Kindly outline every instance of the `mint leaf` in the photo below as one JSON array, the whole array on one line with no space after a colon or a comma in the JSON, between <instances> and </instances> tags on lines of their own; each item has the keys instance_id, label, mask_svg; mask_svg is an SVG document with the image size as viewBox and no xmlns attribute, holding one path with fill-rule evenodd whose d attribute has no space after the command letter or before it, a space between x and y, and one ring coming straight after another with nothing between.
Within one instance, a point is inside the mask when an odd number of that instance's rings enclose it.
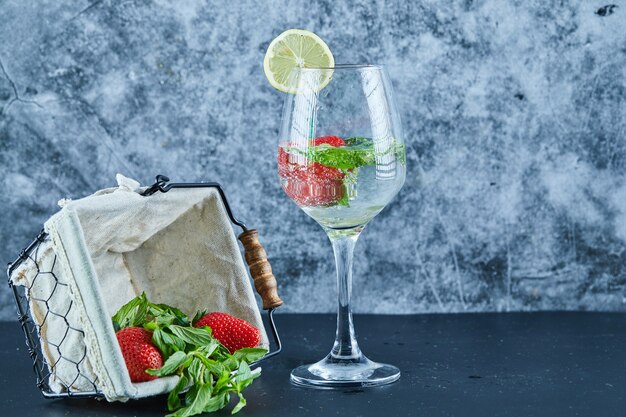
<instances>
[{"instance_id":1,"label":"mint leaf","mask_svg":"<svg viewBox=\"0 0 626 417\"><path fill-rule=\"evenodd\" d=\"M171 392L169 393L167 402L168 406L168 410L171 411L181 408L182 406L179 395L185 388L186 390L189 380L186 375L181 375L179 380L177 384Z\"/></svg>"},{"instance_id":2,"label":"mint leaf","mask_svg":"<svg viewBox=\"0 0 626 417\"><path fill-rule=\"evenodd\" d=\"M397 160L402 164L405 165L406 163L406 150L405 145L399 142L395 141L394 148L395 155Z\"/></svg>"},{"instance_id":3,"label":"mint leaf","mask_svg":"<svg viewBox=\"0 0 626 417\"><path fill-rule=\"evenodd\" d=\"M187 417L202 413L207 406L214 400L211 396L212 388L211 384L205 383L196 389L194 392L193 398L189 405L180 409L169 416L183 417Z\"/></svg>"},{"instance_id":4,"label":"mint leaf","mask_svg":"<svg viewBox=\"0 0 626 417\"><path fill-rule=\"evenodd\" d=\"M228 384L229 384L231 379L231 375L230 372L225 370L220 374L215 383L215 390L218 392L225 388L229 389Z\"/></svg>"},{"instance_id":5,"label":"mint leaf","mask_svg":"<svg viewBox=\"0 0 626 417\"><path fill-rule=\"evenodd\" d=\"M208 311L207 310L203 310L197 312L192 321L192 326L196 326L195 325L202 317L208 313Z\"/></svg>"},{"instance_id":6,"label":"mint leaf","mask_svg":"<svg viewBox=\"0 0 626 417\"><path fill-rule=\"evenodd\" d=\"M228 401L230 400L230 394L224 393L225 394L215 396L208 401L204 406L204 412L209 413L215 411L220 410L228 405Z\"/></svg>"},{"instance_id":7,"label":"mint leaf","mask_svg":"<svg viewBox=\"0 0 626 417\"><path fill-rule=\"evenodd\" d=\"M148 311L148 301L144 292L142 294L131 300L119 309L117 313L112 318L113 324L116 331L126 327L141 326L146 319Z\"/></svg>"},{"instance_id":8,"label":"mint leaf","mask_svg":"<svg viewBox=\"0 0 626 417\"><path fill-rule=\"evenodd\" d=\"M264 356L267 352L267 350L262 348L243 348L234 352L233 356L237 359L245 361L251 363L256 361Z\"/></svg>"},{"instance_id":9,"label":"mint leaf","mask_svg":"<svg viewBox=\"0 0 626 417\"><path fill-rule=\"evenodd\" d=\"M246 400L245 399L241 393L238 393L239 398L239 402L237 404L233 409L231 413L231 414L235 414L241 410L246 404Z\"/></svg>"},{"instance_id":10,"label":"mint leaf","mask_svg":"<svg viewBox=\"0 0 626 417\"><path fill-rule=\"evenodd\" d=\"M224 351L228 352L217 340L213 340L210 344L202 346L198 350L207 358L212 356L221 357L220 353ZM217 352L215 351L221 351L216 355L213 354Z\"/></svg>"},{"instance_id":11,"label":"mint leaf","mask_svg":"<svg viewBox=\"0 0 626 417\"><path fill-rule=\"evenodd\" d=\"M356 186L357 182L359 168L355 168L350 170L344 170L344 176L342 185L342 189L343 193L341 197L337 202L337 205L348 207L350 206L350 199L357 197L357 190Z\"/></svg>"},{"instance_id":12,"label":"mint leaf","mask_svg":"<svg viewBox=\"0 0 626 417\"><path fill-rule=\"evenodd\" d=\"M230 397L229 393L225 393L220 395L215 396L208 401L205 405L203 412L211 412L219 410L223 408L228 404Z\"/></svg>"},{"instance_id":13,"label":"mint leaf","mask_svg":"<svg viewBox=\"0 0 626 417\"><path fill-rule=\"evenodd\" d=\"M165 304L154 304L150 303L150 312L154 315L164 323L173 324L184 326L189 326L189 319L183 312L176 308L169 306Z\"/></svg>"},{"instance_id":14,"label":"mint leaf","mask_svg":"<svg viewBox=\"0 0 626 417\"><path fill-rule=\"evenodd\" d=\"M152 343L158 348L161 353L161 354L165 356L169 356L171 353L171 348L164 342L163 337L163 331L159 329L157 329L153 331L152 338Z\"/></svg>"},{"instance_id":15,"label":"mint leaf","mask_svg":"<svg viewBox=\"0 0 626 417\"><path fill-rule=\"evenodd\" d=\"M244 360L240 364L234 379L233 383L239 393L241 391L253 381L251 369L248 364Z\"/></svg>"},{"instance_id":16,"label":"mint leaf","mask_svg":"<svg viewBox=\"0 0 626 417\"><path fill-rule=\"evenodd\" d=\"M204 370L202 361L198 357L194 357L188 368L188 372L187 373L192 381L202 381L205 379L203 374Z\"/></svg>"},{"instance_id":17,"label":"mint leaf","mask_svg":"<svg viewBox=\"0 0 626 417\"><path fill-rule=\"evenodd\" d=\"M229 354L224 357L220 359L221 364L227 369L231 371L238 369L239 365L239 361L231 355Z\"/></svg>"},{"instance_id":18,"label":"mint leaf","mask_svg":"<svg viewBox=\"0 0 626 417\"><path fill-rule=\"evenodd\" d=\"M308 147L306 152L298 151L296 152L303 153L309 161L313 161L329 167L344 170L348 170L360 167L366 165L371 165L375 164L374 148L372 143L368 144L363 144L347 147L334 147L328 144L323 144L316 146L312 146Z\"/></svg>"},{"instance_id":19,"label":"mint leaf","mask_svg":"<svg viewBox=\"0 0 626 417\"><path fill-rule=\"evenodd\" d=\"M301 149L297 147L286 147L285 150L290 153L304 155L308 161L315 162L333 168L348 171L364 166L376 165L376 158L392 153L399 162L405 164L405 148L403 144L392 138L389 147L382 151L376 149L372 140L367 138L359 137L352 137L345 139L346 146L335 147L329 144L322 144L315 146L309 146L305 149Z\"/></svg>"},{"instance_id":20,"label":"mint leaf","mask_svg":"<svg viewBox=\"0 0 626 417\"><path fill-rule=\"evenodd\" d=\"M148 330L153 331L160 329L158 323L154 321L150 321L150 322L145 323L143 327Z\"/></svg>"},{"instance_id":21,"label":"mint leaf","mask_svg":"<svg viewBox=\"0 0 626 417\"><path fill-rule=\"evenodd\" d=\"M167 326L162 334L164 343L171 349L170 354L175 351L185 351L187 345L186 345L185 341L173 334L167 333L171 331Z\"/></svg>"},{"instance_id":22,"label":"mint leaf","mask_svg":"<svg viewBox=\"0 0 626 417\"><path fill-rule=\"evenodd\" d=\"M185 353L181 351L177 351L168 358L160 369L148 369L146 372L151 375L164 376L172 374L187 361L191 362L192 358Z\"/></svg>"},{"instance_id":23,"label":"mint leaf","mask_svg":"<svg viewBox=\"0 0 626 417\"><path fill-rule=\"evenodd\" d=\"M343 192L342 197L338 200L337 200L336 204L340 206L348 207L350 206L348 193L346 188L344 184L343 186Z\"/></svg>"},{"instance_id":24,"label":"mint leaf","mask_svg":"<svg viewBox=\"0 0 626 417\"><path fill-rule=\"evenodd\" d=\"M215 339L211 335L210 328L206 327L198 328L188 327L184 327L176 325L172 325L167 328L176 336L177 336L185 342L191 345L208 345L212 343Z\"/></svg>"},{"instance_id":25,"label":"mint leaf","mask_svg":"<svg viewBox=\"0 0 626 417\"><path fill-rule=\"evenodd\" d=\"M153 331L152 342L161 352L165 361L175 352L180 351L185 351L186 344L183 340L178 337L167 332L167 328L162 329L158 328ZM148 328L148 326L144 324L144 328Z\"/></svg>"},{"instance_id":26,"label":"mint leaf","mask_svg":"<svg viewBox=\"0 0 626 417\"><path fill-rule=\"evenodd\" d=\"M205 369L211 373L213 375L220 375L224 372L228 371L229 373L230 367L226 366L218 361L210 359L206 358L208 359L202 360L202 364L203 364Z\"/></svg>"}]
</instances>

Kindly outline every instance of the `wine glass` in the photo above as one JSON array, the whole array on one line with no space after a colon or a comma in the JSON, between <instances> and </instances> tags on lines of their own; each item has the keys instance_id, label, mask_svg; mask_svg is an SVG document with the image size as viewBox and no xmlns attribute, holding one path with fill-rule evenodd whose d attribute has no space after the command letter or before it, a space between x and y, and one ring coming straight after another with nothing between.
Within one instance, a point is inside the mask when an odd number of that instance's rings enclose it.
<instances>
[{"instance_id":1,"label":"wine glass","mask_svg":"<svg viewBox=\"0 0 626 417\"><path fill-rule=\"evenodd\" d=\"M295 68L289 76L294 93L288 95L285 101L278 151L278 170L282 188L305 212L322 226L331 241L336 261L338 298L338 313L336 338L331 352L319 362L298 367L291 372L291 381L297 385L319 388L333 388L382 385L396 381L400 376L400 370L394 366L372 362L362 353L357 343L353 326L351 303L353 249L358 238L367 223L382 210L397 193L404 183L406 167L404 146L400 120L394 104L391 86L384 67L380 65L337 65L331 68Z\"/></svg>"}]
</instances>

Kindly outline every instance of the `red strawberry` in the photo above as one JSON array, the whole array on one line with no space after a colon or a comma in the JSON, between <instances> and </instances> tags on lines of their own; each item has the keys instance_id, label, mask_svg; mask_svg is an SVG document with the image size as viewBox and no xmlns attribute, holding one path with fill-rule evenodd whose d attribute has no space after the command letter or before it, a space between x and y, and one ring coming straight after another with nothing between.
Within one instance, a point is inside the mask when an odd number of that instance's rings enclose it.
<instances>
[{"instance_id":1,"label":"red strawberry","mask_svg":"<svg viewBox=\"0 0 626 417\"><path fill-rule=\"evenodd\" d=\"M302 206L320 206L332 204L339 200L343 195L343 179L345 175L341 170L323 165L316 162L310 162L302 157L291 155L279 147L278 164L278 171L283 183L284 190L296 203ZM313 142L314 146L325 144L335 147L344 146L346 141L336 136L326 136L317 138Z\"/></svg>"},{"instance_id":2,"label":"red strawberry","mask_svg":"<svg viewBox=\"0 0 626 417\"><path fill-rule=\"evenodd\" d=\"M314 140L314 145L317 146L323 144L328 144L334 147L338 147L343 146L345 145L345 141L341 138L337 136L322 136L324 137L319 137L315 139Z\"/></svg>"},{"instance_id":3,"label":"red strawberry","mask_svg":"<svg viewBox=\"0 0 626 417\"><path fill-rule=\"evenodd\" d=\"M213 336L232 353L242 348L256 347L260 341L260 334L258 329L247 322L243 320L225 313L219 312L214 312L206 314L197 321L194 326L199 327L207 326L211 328Z\"/></svg>"},{"instance_id":4,"label":"red strawberry","mask_svg":"<svg viewBox=\"0 0 626 417\"><path fill-rule=\"evenodd\" d=\"M119 344L132 382L141 382L153 380L157 378L146 373L145 371L150 368L157 369L161 367L163 363L162 355L159 351L152 343L152 333L140 327L127 327L117 332L116 336Z\"/></svg>"}]
</instances>

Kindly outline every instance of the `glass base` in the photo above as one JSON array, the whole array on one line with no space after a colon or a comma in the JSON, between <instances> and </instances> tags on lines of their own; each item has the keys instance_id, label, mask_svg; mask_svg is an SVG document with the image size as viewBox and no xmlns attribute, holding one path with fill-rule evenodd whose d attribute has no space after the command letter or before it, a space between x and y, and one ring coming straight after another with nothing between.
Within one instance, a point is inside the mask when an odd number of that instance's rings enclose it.
<instances>
[{"instance_id":1,"label":"glass base","mask_svg":"<svg viewBox=\"0 0 626 417\"><path fill-rule=\"evenodd\" d=\"M332 355L328 355L325 359L313 364L303 365L292 370L290 378L291 382L299 386L318 389L334 389L360 387L369 387L385 385L397 381L400 377L400 370L395 366L373 362L363 356L358 359L335 359Z\"/></svg>"}]
</instances>

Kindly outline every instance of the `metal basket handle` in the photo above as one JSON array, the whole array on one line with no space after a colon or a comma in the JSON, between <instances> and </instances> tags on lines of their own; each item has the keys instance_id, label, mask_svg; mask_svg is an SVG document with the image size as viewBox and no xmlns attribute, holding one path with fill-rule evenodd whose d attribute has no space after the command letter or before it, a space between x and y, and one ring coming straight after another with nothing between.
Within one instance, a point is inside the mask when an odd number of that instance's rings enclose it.
<instances>
[{"instance_id":1,"label":"metal basket handle","mask_svg":"<svg viewBox=\"0 0 626 417\"><path fill-rule=\"evenodd\" d=\"M197 183L169 183L170 179L164 175L157 175L154 184L143 191L142 196L149 196L159 192L165 193L174 188L216 188L222 200L225 209L232 223L240 227L243 231L238 237L244 246L245 258L255 285L255 289L262 299L263 309L268 311L268 318L276 348L257 361L251 364L252 366L281 352L282 346L275 324L273 316L274 310L284 304L277 292L277 283L265 250L258 238L258 233L256 229L248 229L245 224L236 218L233 214L225 194L220 184L215 182Z\"/></svg>"},{"instance_id":2,"label":"metal basket handle","mask_svg":"<svg viewBox=\"0 0 626 417\"><path fill-rule=\"evenodd\" d=\"M250 273L254 281L256 289L263 301L263 309L267 310L279 307L283 303L277 293L277 283L270 264L265 250L258 238L258 233L256 229L248 229L243 222L234 217L227 199L220 184L212 182L202 183L169 183L170 179L166 176L157 174L155 183L142 192L142 196L148 196L152 195L159 191L165 193L174 188L216 188L221 196L226 211L232 222L242 228L243 232L238 237L245 249L245 258L250 270Z\"/></svg>"}]
</instances>

